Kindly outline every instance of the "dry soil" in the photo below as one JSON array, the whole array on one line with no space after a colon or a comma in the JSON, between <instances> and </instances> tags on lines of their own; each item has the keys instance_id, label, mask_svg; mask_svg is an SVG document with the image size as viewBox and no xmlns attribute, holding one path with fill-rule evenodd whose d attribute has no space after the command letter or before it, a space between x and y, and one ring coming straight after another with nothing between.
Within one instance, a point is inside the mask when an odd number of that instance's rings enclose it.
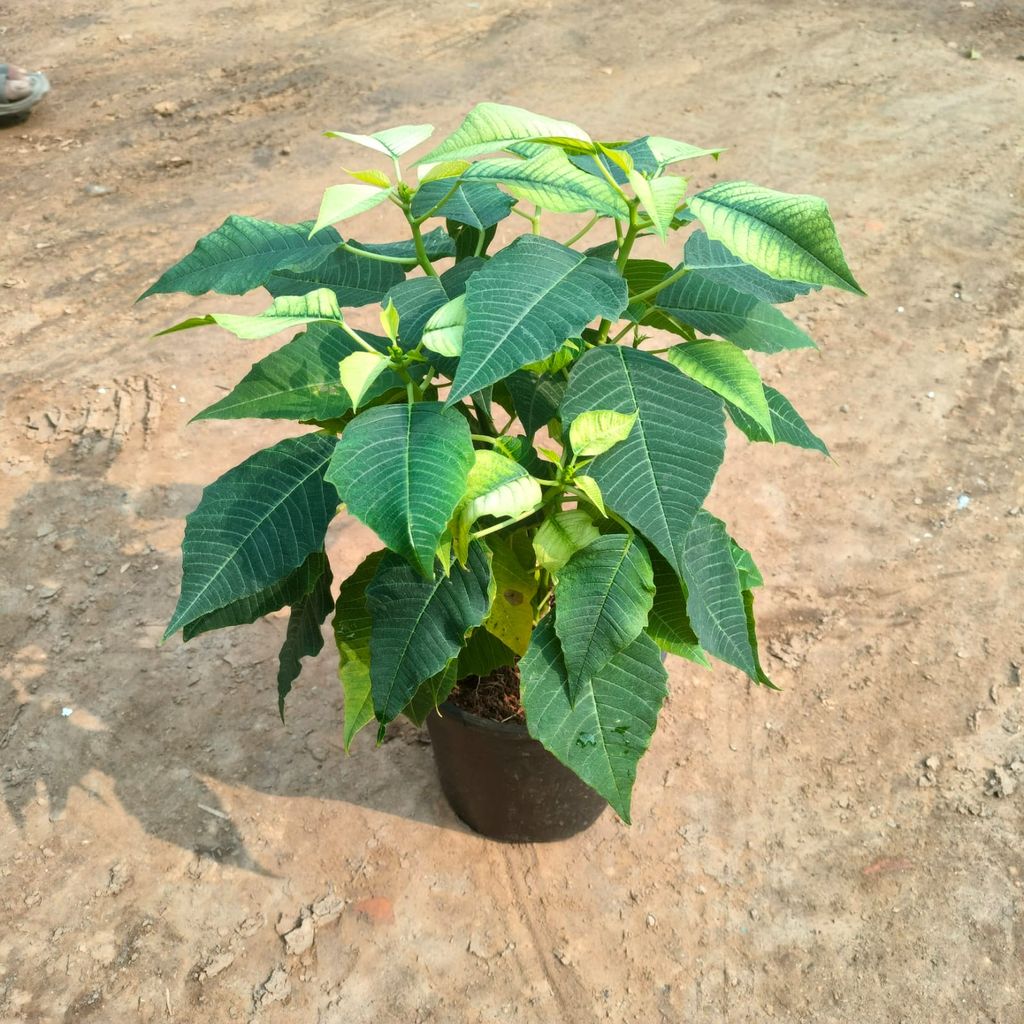
<instances>
[{"instance_id":1,"label":"dry soil","mask_svg":"<svg viewBox=\"0 0 1024 1024\"><path fill-rule=\"evenodd\" d=\"M0 763L0 1019L6 1024L127 1021L288 1024L604 1021L1017 1024L1024 1019L1024 703L1022 699L1022 170L1024 12L1010 2L538 2L153 2L10 3L0 15L2 58L48 70L55 90L27 123L0 131L0 647ZM321 190L360 157L318 133L430 120L446 131L479 99L510 102L579 121L607 139L657 132L730 151L694 172L696 186L723 176L827 195L854 268L871 298L822 293L797 304L822 351L773 359L767 372L831 445L835 460L736 441L712 501L765 570L762 636L780 694L750 688L736 672L672 663L672 696L638 780L632 829L607 812L589 833L557 846L498 846L467 832L446 808L423 737L404 726L378 751L364 734L346 759L340 747L341 698L329 655L305 671L281 726L272 688L280 618L189 644L157 642L175 600L182 522L207 481L282 433L273 423L185 424L266 350L210 331L150 340L152 332L190 312L247 307L244 300L174 297L132 305L142 289L230 211L294 222L313 215ZM373 541L361 526L338 524L331 545L343 572ZM360 229L378 238L397 226L374 211Z\"/></svg>"}]
</instances>

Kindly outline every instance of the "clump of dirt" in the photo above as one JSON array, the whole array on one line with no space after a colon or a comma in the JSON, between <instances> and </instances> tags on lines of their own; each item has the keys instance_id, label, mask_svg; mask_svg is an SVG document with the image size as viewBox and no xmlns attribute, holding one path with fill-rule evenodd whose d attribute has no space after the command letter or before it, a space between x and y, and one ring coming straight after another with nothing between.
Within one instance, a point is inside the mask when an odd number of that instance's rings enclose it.
<instances>
[{"instance_id":1,"label":"clump of dirt","mask_svg":"<svg viewBox=\"0 0 1024 1024\"><path fill-rule=\"evenodd\" d=\"M525 716L520 699L520 681L518 668L514 666L500 666L484 677L471 676L459 681L448 699L464 710L483 718L499 722L525 722Z\"/></svg>"}]
</instances>

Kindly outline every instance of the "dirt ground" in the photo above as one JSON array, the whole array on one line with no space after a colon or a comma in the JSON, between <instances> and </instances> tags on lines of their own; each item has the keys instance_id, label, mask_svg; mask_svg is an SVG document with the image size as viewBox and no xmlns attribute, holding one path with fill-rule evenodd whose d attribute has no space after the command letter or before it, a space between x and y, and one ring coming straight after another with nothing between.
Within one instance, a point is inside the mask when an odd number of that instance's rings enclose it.
<instances>
[{"instance_id":1,"label":"dirt ground","mask_svg":"<svg viewBox=\"0 0 1024 1024\"><path fill-rule=\"evenodd\" d=\"M26 124L0 131L0 678L0 1021L363 1024L367 1022L812 1022L816 1024L1017 1024L1024 1019L1024 756L1022 531L1024 11L1010 2L567 2L239 3L54 0L0 11L1 58L47 69L55 91ZM273 692L280 618L191 643L157 643L176 596L182 521L207 481L283 432L262 422L186 424L269 348L210 332L148 338L186 313L246 307L232 298L132 300L230 211L294 222L308 217L353 151L318 134L428 120L447 130L479 99L506 101L577 121L608 139L651 131L730 151L695 173L826 195L867 301L833 292L798 304L822 351L774 358L769 373L834 450L834 464L804 452L735 443L712 501L770 580L760 602L770 672L785 692L752 690L734 670L671 663L672 694L637 785L632 829L607 812L590 832L558 846L498 846L470 834L446 808L424 738L403 726L377 751L366 733L346 759L340 745L341 699L329 650L304 673L280 725ZM331 546L342 570L357 563L372 539L359 525L337 524ZM374 211L359 228L378 239L396 226Z\"/></svg>"}]
</instances>

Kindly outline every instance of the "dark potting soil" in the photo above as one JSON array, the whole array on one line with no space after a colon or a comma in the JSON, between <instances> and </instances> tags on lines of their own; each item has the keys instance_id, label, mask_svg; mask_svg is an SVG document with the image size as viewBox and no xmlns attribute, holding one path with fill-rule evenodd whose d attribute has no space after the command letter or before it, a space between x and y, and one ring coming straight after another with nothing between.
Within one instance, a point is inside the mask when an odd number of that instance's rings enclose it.
<instances>
[{"instance_id":1,"label":"dark potting soil","mask_svg":"<svg viewBox=\"0 0 1024 1024\"><path fill-rule=\"evenodd\" d=\"M501 666L484 677L471 676L459 681L448 699L462 709L485 719L500 722L526 722L520 699L518 668L514 666Z\"/></svg>"}]
</instances>

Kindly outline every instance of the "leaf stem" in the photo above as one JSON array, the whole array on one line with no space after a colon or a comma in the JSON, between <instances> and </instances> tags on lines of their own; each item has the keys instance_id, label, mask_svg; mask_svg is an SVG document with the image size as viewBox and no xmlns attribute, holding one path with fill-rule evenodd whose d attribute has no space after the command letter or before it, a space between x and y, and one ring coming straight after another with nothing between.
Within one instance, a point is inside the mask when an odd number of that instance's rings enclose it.
<instances>
[{"instance_id":1,"label":"leaf stem","mask_svg":"<svg viewBox=\"0 0 1024 1024\"><path fill-rule=\"evenodd\" d=\"M639 293L629 296L629 302L644 301L655 296L661 291L690 272L688 267L681 267L657 284Z\"/></svg>"},{"instance_id":2,"label":"leaf stem","mask_svg":"<svg viewBox=\"0 0 1024 1024\"><path fill-rule=\"evenodd\" d=\"M595 214L586 225L567 240L564 244L568 247L573 245L589 232L600 220L600 215Z\"/></svg>"},{"instance_id":3,"label":"leaf stem","mask_svg":"<svg viewBox=\"0 0 1024 1024\"><path fill-rule=\"evenodd\" d=\"M416 220L411 217L408 205L404 205L403 209L410 227L419 265L421 266L425 273L439 279L439 275L428 257L419 224Z\"/></svg>"},{"instance_id":4,"label":"leaf stem","mask_svg":"<svg viewBox=\"0 0 1024 1024\"><path fill-rule=\"evenodd\" d=\"M354 341L366 351L378 355L382 354L367 342L343 320L331 320L330 322L335 324L341 328Z\"/></svg>"},{"instance_id":5,"label":"leaf stem","mask_svg":"<svg viewBox=\"0 0 1024 1024\"><path fill-rule=\"evenodd\" d=\"M461 176L455 180L450 190L444 195L442 199L421 216L415 219L415 224L420 225L435 214L438 210L442 208L455 193L462 183Z\"/></svg>"},{"instance_id":6,"label":"leaf stem","mask_svg":"<svg viewBox=\"0 0 1024 1024\"><path fill-rule=\"evenodd\" d=\"M408 266L413 266L418 265L419 261L418 257L393 257L375 253L353 246L346 242L342 242L339 247L344 250L361 257L387 263L398 264Z\"/></svg>"}]
</instances>

